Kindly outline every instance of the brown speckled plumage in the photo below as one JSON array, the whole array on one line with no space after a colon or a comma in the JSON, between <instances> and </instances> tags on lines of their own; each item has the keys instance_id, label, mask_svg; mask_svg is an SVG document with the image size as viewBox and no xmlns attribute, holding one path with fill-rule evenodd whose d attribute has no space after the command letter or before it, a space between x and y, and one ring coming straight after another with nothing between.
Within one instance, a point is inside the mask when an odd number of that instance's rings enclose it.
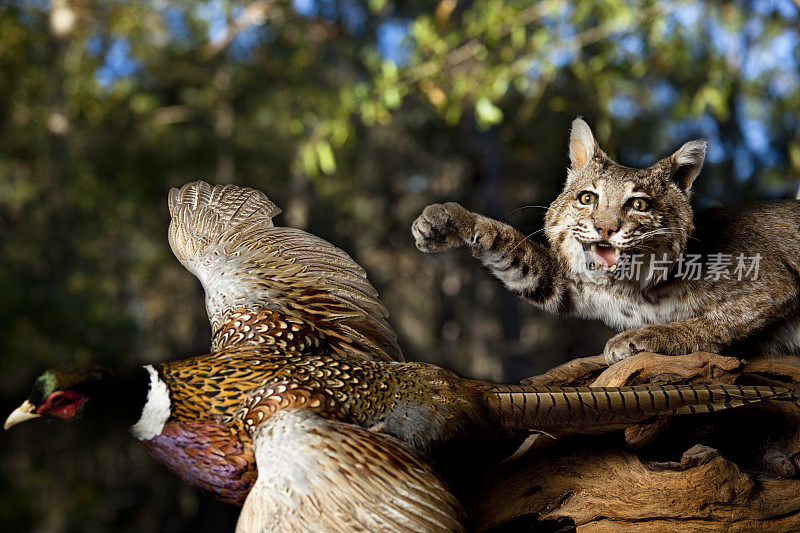
<instances>
[{"instance_id":1,"label":"brown speckled plumage","mask_svg":"<svg viewBox=\"0 0 800 533\"><path fill-rule=\"evenodd\" d=\"M373 407L388 396L388 380L392 379L391 373L384 373L376 362L360 361L348 362L326 355L282 355L263 349L240 351L227 351L159 365L158 371L169 388L173 407L172 416L175 420L184 421L203 419L228 420L246 406L243 402L246 396L264 387L279 383L291 384L292 389L301 386L308 390L319 391L344 408L352 407L363 397L370 395L364 401ZM362 409L359 403L359 412L350 414L354 421L362 422L377 413L377 409ZM380 384L373 387L369 385L379 380Z\"/></svg>"},{"instance_id":2,"label":"brown speckled plumage","mask_svg":"<svg viewBox=\"0 0 800 533\"><path fill-rule=\"evenodd\" d=\"M228 317L228 321L217 331L212 340L212 346L236 346L246 342L257 346L273 347L281 353L314 353L318 351L321 343L321 333L310 324L299 319L283 315L273 310L248 310L244 308L236 308Z\"/></svg>"}]
</instances>

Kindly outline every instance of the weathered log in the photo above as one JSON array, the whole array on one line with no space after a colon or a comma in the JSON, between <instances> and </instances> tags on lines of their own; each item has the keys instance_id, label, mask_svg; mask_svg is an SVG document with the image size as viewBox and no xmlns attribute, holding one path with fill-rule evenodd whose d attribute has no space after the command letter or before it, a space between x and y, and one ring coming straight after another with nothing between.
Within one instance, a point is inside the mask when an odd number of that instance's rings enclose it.
<instances>
[{"instance_id":1,"label":"weathered log","mask_svg":"<svg viewBox=\"0 0 800 533\"><path fill-rule=\"evenodd\" d=\"M538 435L528 452L478 474L453 483L470 515L470 527L479 532L505 525L506 530L572 530L591 532L620 531L800 531L800 406L789 401L772 404L760 404L713 414L667 418L606 435L578 435L556 440L546 435ZM607 368L599 357L577 359L524 381L528 384L546 386L616 386L658 382L703 384L714 383L763 384L800 388L800 356L765 357L749 361L707 353L697 353L676 357L643 353Z\"/></svg>"}]
</instances>

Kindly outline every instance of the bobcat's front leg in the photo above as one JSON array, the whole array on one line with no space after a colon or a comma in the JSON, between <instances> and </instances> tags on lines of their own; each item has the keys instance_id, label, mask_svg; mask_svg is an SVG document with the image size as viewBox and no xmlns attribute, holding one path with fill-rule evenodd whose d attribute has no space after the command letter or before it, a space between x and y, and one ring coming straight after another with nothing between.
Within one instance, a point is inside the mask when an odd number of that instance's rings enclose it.
<instances>
[{"instance_id":1,"label":"bobcat's front leg","mask_svg":"<svg viewBox=\"0 0 800 533\"><path fill-rule=\"evenodd\" d=\"M730 300L710 313L662 325L651 325L620 333L609 340L604 349L605 360L609 365L643 351L669 355L680 355L700 351L717 353L743 339L751 339L758 331L766 328L774 321L776 316L781 316L782 302L778 300L770 300L770 295L765 293L758 295L759 300ZM748 309L748 304L753 308L761 311L746 313L742 309Z\"/></svg>"},{"instance_id":2,"label":"bobcat's front leg","mask_svg":"<svg viewBox=\"0 0 800 533\"><path fill-rule=\"evenodd\" d=\"M464 246L513 292L552 312L565 313L571 309L572 299L564 276L559 268L557 259L549 249L533 242L509 225L469 211L455 203L429 205L411 226L418 248L425 252L441 252L454 248Z\"/></svg>"},{"instance_id":3,"label":"bobcat's front leg","mask_svg":"<svg viewBox=\"0 0 800 533\"><path fill-rule=\"evenodd\" d=\"M633 330L625 331L614 336L606 344L604 351L605 362L610 365L640 352L651 352L666 355L681 355L699 350L713 352L719 351L720 347L709 343L699 346L696 333L690 331L680 322L664 325L652 325Z\"/></svg>"}]
</instances>

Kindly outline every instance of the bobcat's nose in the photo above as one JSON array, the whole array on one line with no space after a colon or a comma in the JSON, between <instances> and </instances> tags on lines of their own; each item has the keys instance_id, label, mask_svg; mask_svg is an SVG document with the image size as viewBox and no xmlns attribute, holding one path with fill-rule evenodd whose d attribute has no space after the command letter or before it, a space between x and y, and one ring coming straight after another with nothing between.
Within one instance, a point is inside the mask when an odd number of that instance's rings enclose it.
<instances>
[{"instance_id":1,"label":"bobcat's nose","mask_svg":"<svg viewBox=\"0 0 800 533\"><path fill-rule=\"evenodd\" d=\"M598 233L602 239L606 240L619 231L620 227L620 222L618 221L613 222L609 221L594 221L595 228Z\"/></svg>"}]
</instances>

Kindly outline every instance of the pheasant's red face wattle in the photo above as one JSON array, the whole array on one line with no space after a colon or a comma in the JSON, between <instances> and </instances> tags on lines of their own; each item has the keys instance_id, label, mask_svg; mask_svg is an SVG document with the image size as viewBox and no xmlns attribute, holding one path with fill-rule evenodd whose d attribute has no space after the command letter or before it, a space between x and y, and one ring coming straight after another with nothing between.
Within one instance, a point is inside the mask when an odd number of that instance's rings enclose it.
<instances>
[{"instance_id":1,"label":"pheasant's red face wattle","mask_svg":"<svg viewBox=\"0 0 800 533\"><path fill-rule=\"evenodd\" d=\"M64 390L66 391L55 391L46 397L45 401L41 405L36 408L35 413L65 420L72 419L82 412L84 406L88 398L85 394L74 391Z\"/></svg>"}]
</instances>

